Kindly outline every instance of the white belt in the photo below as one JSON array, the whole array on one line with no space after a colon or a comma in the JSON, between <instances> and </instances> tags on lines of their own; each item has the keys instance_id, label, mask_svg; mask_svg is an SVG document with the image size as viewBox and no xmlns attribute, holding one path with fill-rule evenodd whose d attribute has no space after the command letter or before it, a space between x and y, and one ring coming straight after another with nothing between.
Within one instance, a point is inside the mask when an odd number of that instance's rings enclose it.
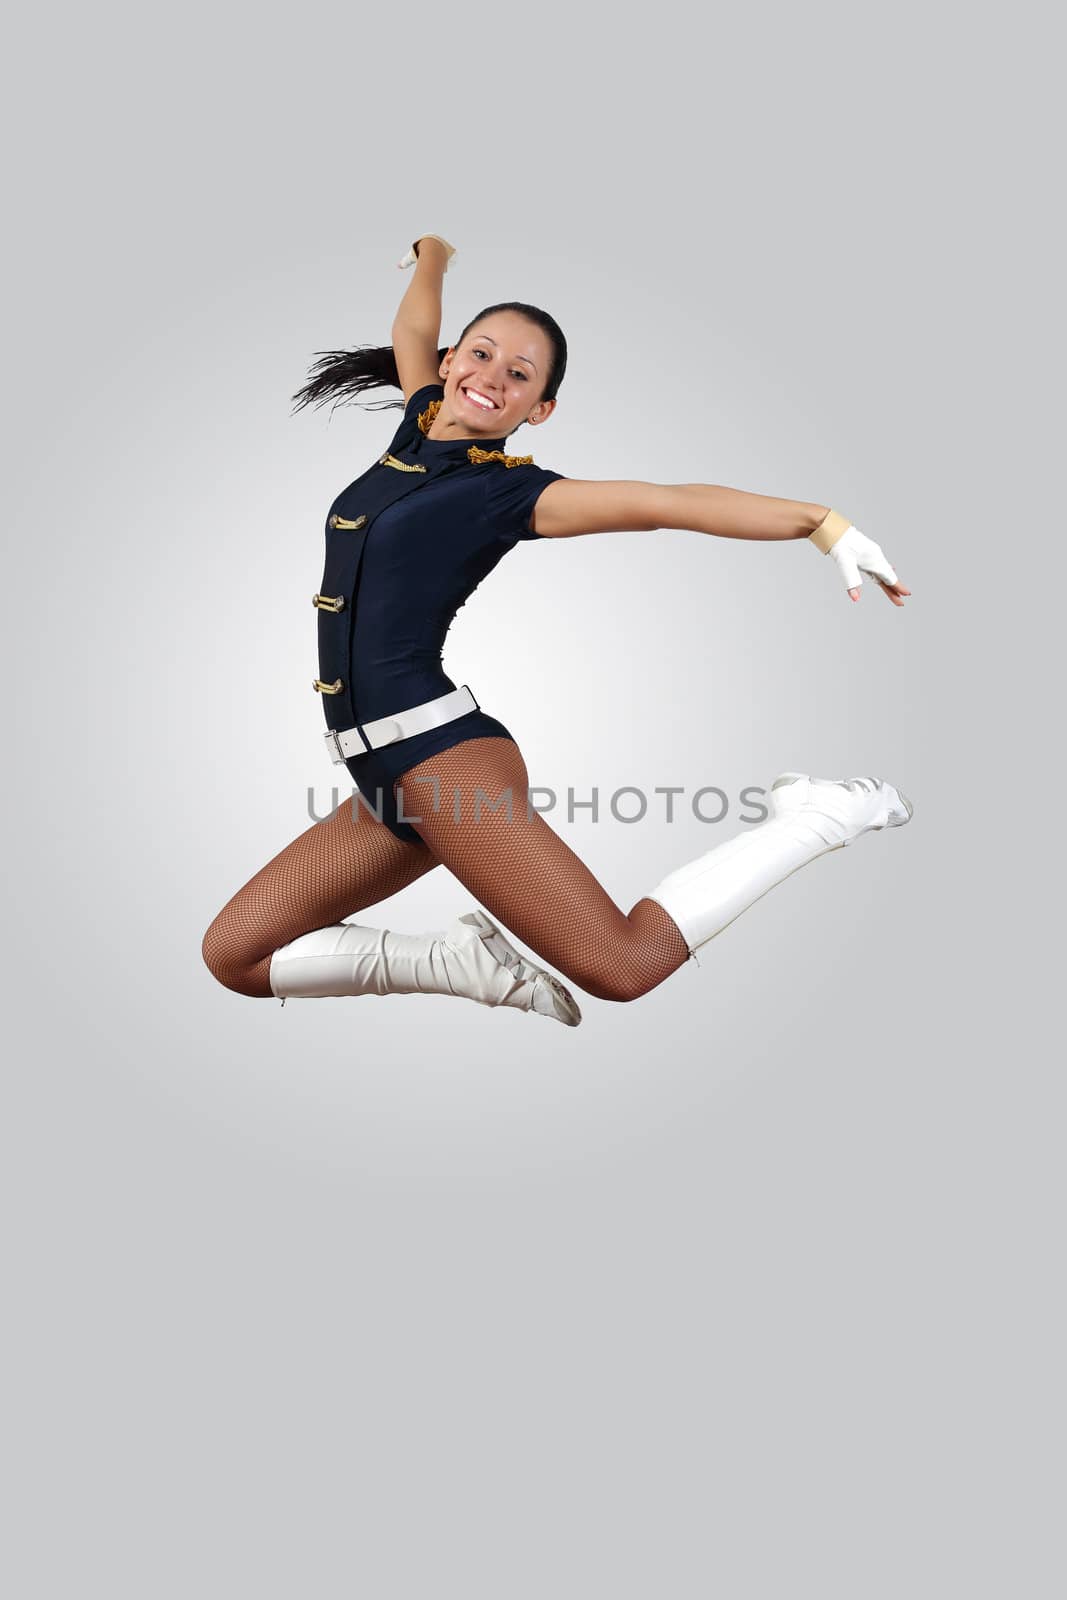
<instances>
[{"instance_id":1,"label":"white belt","mask_svg":"<svg viewBox=\"0 0 1067 1600\"><path fill-rule=\"evenodd\" d=\"M410 737L447 723L480 707L469 688L465 685L439 697L392 716L375 720L343 731L327 730L324 736L334 764L342 764L345 759Z\"/></svg>"}]
</instances>

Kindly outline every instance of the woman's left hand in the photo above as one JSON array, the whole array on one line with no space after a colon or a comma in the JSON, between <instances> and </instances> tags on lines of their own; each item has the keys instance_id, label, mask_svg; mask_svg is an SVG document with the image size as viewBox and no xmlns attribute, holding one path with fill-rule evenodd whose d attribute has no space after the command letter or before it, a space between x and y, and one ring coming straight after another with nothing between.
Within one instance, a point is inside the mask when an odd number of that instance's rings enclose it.
<instances>
[{"instance_id":1,"label":"woman's left hand","mask_svg":"<svg viewBox=\"0 0 1067 1600\"><path fill-rule=\"evenodd\" d=\"M858 602L865 572L874 578L894 605L903 606L903 598L912 592L899 583L895 572L878 544L863 534L852 524L831 546L828 553L838 567L853 602Z\"/></svg>"},{"instance_id":2,"label":"woman's left hand","mask_svg":"<svg viewBox=\"0 0 1067 1600\"><path fill-rule=\"evenodd\" d=\"M455 247L441 236L434 234L429 234L421 236L413 242L412 247L397 263L398 268L405 269L416 264L419 252L418 248L423 239L427 238L435 240L442 245L446 253L444 271L448 271L449 264L456 253Z\"/></svg>"}]
</instances>

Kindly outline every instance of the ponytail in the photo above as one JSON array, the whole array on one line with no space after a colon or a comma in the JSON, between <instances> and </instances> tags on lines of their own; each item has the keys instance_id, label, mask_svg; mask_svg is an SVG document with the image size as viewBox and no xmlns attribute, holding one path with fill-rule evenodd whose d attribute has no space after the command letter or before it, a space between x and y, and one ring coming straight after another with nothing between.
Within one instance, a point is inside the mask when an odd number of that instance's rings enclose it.
<instances>
[{"instance_id":1,"label":"ponytail","mask_svg":"<svg viewBox=\"0 0 1067 1600\"><path fill-rule=\"evenodd\" d=\"M334 394L337 403L353 400L368 390L380 387L394 387L402 391L393 346L365 346L349 351L317 352L319 358L310 369L309 381L291 397L296 403L293 414L306 405L319 406ZM404 407L401 399L386 401L379 405L366 408L377 410ZM438 351L439 360L446 354L449 347L445 346Z\"/></svg>"}]
</instances>

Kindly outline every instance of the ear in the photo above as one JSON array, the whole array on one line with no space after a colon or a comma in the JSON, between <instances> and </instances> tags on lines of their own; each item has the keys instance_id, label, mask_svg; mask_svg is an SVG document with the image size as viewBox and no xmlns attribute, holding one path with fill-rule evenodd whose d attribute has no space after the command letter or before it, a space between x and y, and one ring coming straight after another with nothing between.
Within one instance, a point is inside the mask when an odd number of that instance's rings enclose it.
<instances>
[{"instance_id":1,"label":"ear","mask_svg":"<svg viewBox=\"0 0 1067 1600\"><path fill-rule=\"evenodd\" d=\"M449 365L455 353L455 347L450 346L441 360L439 364L439 376L444 383L448 373L440 370L448 361Z\"/></svg>"},{"instance_id":2,"label":"ear","mask_svg":"<svg viewBox=\"0 0 1067 1600\"><path fill-rule=\"evenodd\" d=\"M548 420L556 408L558 402L554 400L538 402L527 419L528 425L536 426Z\"/></svg>"}]
</instances>

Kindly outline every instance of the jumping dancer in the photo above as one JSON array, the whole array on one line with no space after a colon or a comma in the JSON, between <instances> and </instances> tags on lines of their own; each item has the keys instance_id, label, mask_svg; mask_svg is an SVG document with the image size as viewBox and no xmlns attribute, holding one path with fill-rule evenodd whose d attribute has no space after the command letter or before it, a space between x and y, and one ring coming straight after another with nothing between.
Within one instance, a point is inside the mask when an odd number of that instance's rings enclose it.
<instances>
[{"instance_id":1,"label":"jumping dancer","mask_svg":"<svg viewBox=\"0 0 1067 1600\"><path fill-rule=\"evenodd\" d=\"M555 320L538 307L511 301L481 310L448 348L439 348L442 283L456 250L438 235L424 235L398 265L416 268L393 325L392 345L323 355L296 396L298 406L392 385L404 393L403 419L384 453L335 499L326 518L326 568L318 594L319 677L329 754L353 777L358 790L265 865L221 910L203 938L203 957L216 979L239 994L270 998L435 992L579 1023L580 1010L565 984L514 949L494 918L578 988L604 1000L631 1001L655 988L764 894L804 865L866 833L905 824L913 812L907 798L885 780L779 774L768 794L768 819L671 872L626 914L528 801L529 777L521 752L507 728L443 672L441 648L456 610L518 540L673 528L753 540L806 539L827 556L856 603L866 572L897 607L908 594L878 546L833 508L708 485L573 480L504 449L509 435L524 423L537 430L552 417L566 366L567 344ZM481 904L438 933L404 934L342 920L391 896L442 863Z\"/></svg>"}]
</instances>

